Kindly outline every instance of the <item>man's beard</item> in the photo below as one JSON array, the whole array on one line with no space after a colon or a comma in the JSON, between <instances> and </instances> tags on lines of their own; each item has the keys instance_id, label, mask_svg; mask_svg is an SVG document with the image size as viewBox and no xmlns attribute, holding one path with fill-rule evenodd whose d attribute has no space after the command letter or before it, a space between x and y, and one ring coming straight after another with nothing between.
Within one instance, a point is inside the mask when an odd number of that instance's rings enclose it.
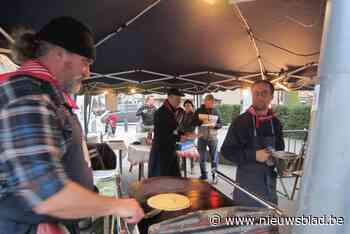
<instances>
[{"instance_id":1,"label":"man's beard","mask_svg":"<svg viewBox=\"0 0 350 234\"><path fill-rule=\"evenodd\" d=\"M67 93L71 94L75 94L79 92L81 88L82 84L82 78L78 78L80 79L72 79L68 82L64 82L66 83L62 84L63 90Z\"/></svg>"},{"instance_id":2,"label":"man's beard","mask_svg":"<svg viewBox=\"0 0 350 234\"><path fill-rule=\"evenodd\" d=\"M263 111L269 108L267 107L269 106L263 105L255 105L253 104L254 109L257 111Z\"/></svg>"}]
</instances>

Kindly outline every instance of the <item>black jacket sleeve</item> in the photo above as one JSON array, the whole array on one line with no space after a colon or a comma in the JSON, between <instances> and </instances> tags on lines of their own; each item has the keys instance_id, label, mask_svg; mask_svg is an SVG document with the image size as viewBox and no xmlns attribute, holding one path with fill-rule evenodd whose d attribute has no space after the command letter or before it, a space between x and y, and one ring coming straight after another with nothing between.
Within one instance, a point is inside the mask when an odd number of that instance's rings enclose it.
<instances>
[{"instance_id":1,"label":"black jacket sleeve","mask_svg":"<svg viewBox=\"0 0 350 234\"><path fill-rule=\"evenodd\" d=\"M164 110L160 110L156 112L154 116L154 130L157 135L157 139L156 139L160 146L160 148L167 148L169 145L174 143L180 139L180 135L173 134L177 127L175 123L172 123L176 121L175 120L171 121L170 116L166 114Z\"/></svg>"},{"instance_id":2,"label":"black jacket sleeve","mask_svg":"<svg viewBox=\"0 0 350 234\"><path fill-rule=\"evenodd\" d=\"M224 157L238 166L256 162L256 152L254 148L249 145L250 138L248 128L237 118L230 126L225 139L222 145L221 149L221 153Z\"/></svg>"}]
</instances>

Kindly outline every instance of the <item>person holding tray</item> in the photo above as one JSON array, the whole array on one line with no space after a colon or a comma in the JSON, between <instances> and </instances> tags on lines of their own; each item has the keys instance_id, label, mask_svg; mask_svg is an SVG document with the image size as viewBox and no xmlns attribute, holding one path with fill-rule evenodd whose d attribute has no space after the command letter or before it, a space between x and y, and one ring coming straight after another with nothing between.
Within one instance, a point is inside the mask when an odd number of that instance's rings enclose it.
<instances>
[{"instance_id":1,"label":"person holding tray","mask_svg":"<svg viewBox=\"0 0 350 234\"><path fill-rule=\"evenodd\" d=\"M251 88L252 92L253 104L246 112L236 118L231 124L221 149L221 154L227 159L237 165L236 181L240 186L262 198L272 203L277 204L276 182L277 175L271 155L274 150L279 151L284 149L284 143L281 123L270 108L270 104L273 98L274 88L272 84L265 80L259 80L254 83ZM235 189L233 197L236 202L240 205L247 206L261 207L261 204L252 199L245 194Z\"/></svg>"},{"instance_id":2,"label":"person holding tray","mask_svg":"<svg viewBox=\"0 0 350 234\"><path fill-rule=\"evenodd\" d=\"M207 147L209 148L209 153L211 160L211 168L213 169L217 168L219 157L217 150L218 139L217 137L219 128L222 128L222 121L220 115L221 115L218 109L214 107L214 97L211 93L205 96L204 103L195 113L195 125L199 126L198 131L198 149L200 156L200 166L201 174L200 179L207 180L207 171L206 162L208 158ZM215 179L214 176L213 174L213 179Z\"/></svg>"}]
</instances>

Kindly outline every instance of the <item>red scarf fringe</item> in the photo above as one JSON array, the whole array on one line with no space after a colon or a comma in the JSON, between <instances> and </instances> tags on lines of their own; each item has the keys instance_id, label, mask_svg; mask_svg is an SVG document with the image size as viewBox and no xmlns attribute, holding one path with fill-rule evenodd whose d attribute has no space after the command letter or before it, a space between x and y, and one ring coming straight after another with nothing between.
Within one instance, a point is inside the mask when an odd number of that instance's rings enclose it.
<instances>
[{"instance_id":1,"label":"red scarf fringe","mask_svg":"<svg viewBox=\"0 0 350 234\"><path fill-rule=\"evenodd\" d=\"M0 75L0 84L10 79L13 77L21 75L26 76L30 76L34 78L48 82L53 86L59 89L60 90L62 90L60 86L59 82L49 71L43 64L41 64L39 60L30 60L26 62L16 71L7 73L5 73ZM74 100L72 99L70 95L65 92L61 91L64 97L66 102L69 106L70 107L74 109L78 109L78 107Z\"/></svg>"},{"instance_id":2,"label":"red scarf fringe","mask_svg":"<svg viewBox=\"0 0 350 234\"><path fill-rule=\"evenodd\" d=\"M255 117L255 126L256 128L260 128L261 124L261 122L273 120L271 119L275 117L275 115L272 110L273 109L268 109L267 115L265 116L258 116L256 112L256 111L253 106L249 106L251 107L246 111Z\"/></svg>"}]
</instances>

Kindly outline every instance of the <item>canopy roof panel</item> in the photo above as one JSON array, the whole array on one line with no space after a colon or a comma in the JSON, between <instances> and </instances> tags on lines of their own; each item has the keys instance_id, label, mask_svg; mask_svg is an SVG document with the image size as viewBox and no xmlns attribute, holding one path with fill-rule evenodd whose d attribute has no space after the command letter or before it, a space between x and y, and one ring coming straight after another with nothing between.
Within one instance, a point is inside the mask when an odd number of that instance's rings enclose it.
<instances>
[{"instance_id":1,"label":"canopy roof panel","mask_svg":"<svg viewBox=\"0 0 350 234\"><path fill-rule=\"evenodd\" d=\"M97 59L92 68L94 75L86 84L102 81L116 87L122 83L131 80L131 84L145 84L149 82L163 86L165 81L170 86L174 81L170 78L183 78L184 75L193 82L182 80L190 85L203 86L200 82L208 84L226 79L231 80L221 84L229 89L236 88L258 78L276 79L287 86L291 85L288 74L302 67L303 76L312 79L316 74L315 66L318 62L324 13L324 0L293 0L289 1L271 0L242 1L236 4L237 0L217 0L214 6L202 0L169 0L157 1L121 0L117 1L103 0L48 1L40 0L35 1L13 0L2 3L1 26L5 31L10 32L19 25L32 26L37 30L54 17L66 15L75 17L91 26L95 33L98 42L119 28L118 32L97 47ZM148 8L146 12L126 27L120 27ZM223 87L212 85L213 89L223 89ZM206 71L207 74L188 76ZM128 71L137 71L121 74Z\"/></svg>"}]
</instances>

